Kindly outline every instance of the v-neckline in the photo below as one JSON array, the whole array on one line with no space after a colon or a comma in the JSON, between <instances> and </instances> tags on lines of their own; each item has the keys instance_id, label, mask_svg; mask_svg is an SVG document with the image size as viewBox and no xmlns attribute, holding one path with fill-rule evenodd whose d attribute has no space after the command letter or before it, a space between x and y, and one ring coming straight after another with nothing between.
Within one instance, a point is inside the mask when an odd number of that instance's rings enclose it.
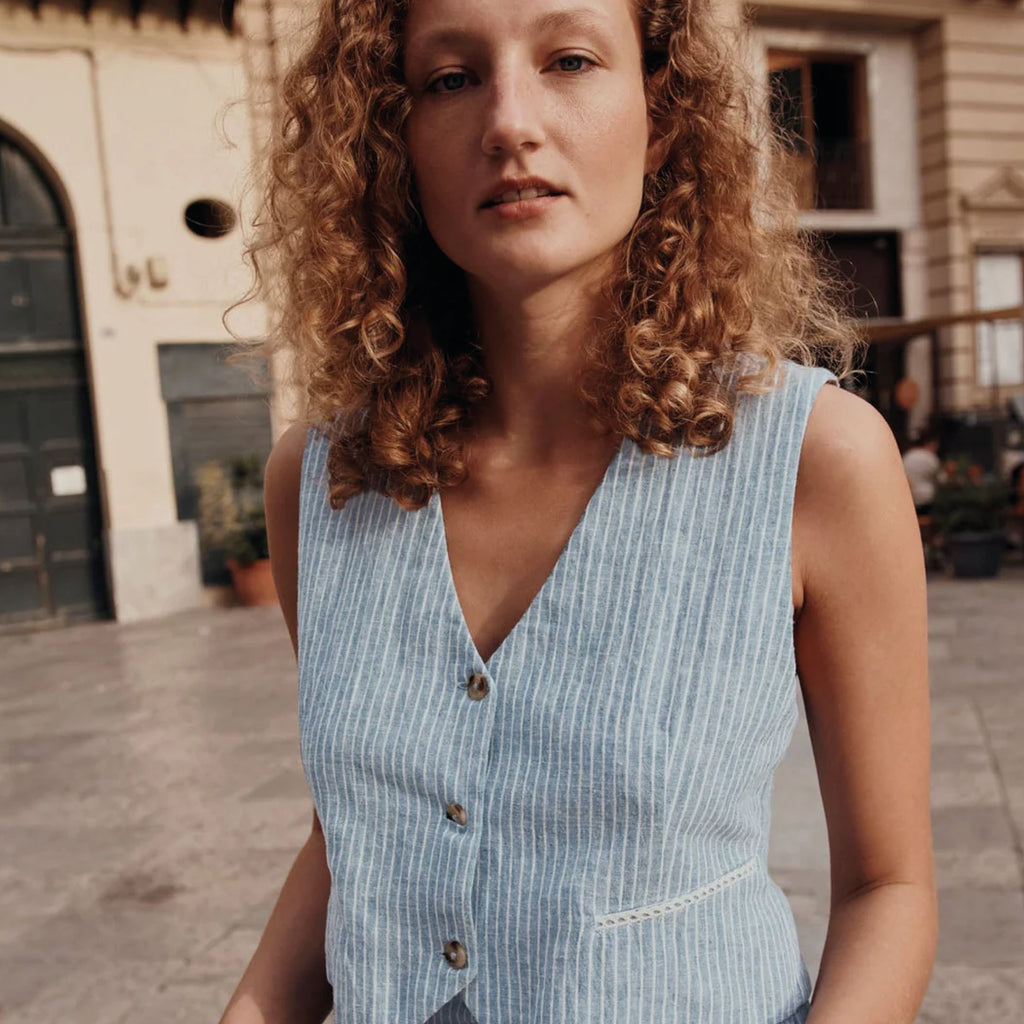
<instances>
[{"instance_id":1,"label":"v-neckline","mask_svg":"<svg viewBox=\"0 0 1024 1024\"><path fill-rule=\"evenodd\" d=\"M570 550L579 545L579 539L601 494L607 489L607 485L624 453L628 438L622 437L615 449L602 475L587 501L569 536L540 586L535 592L527 606L488 658L483 658L470 631L454 579L448 547L447 536L440 492L436 490L432 493L429 503L435 522L435 536L439 535L440 556L445 588L463 639L468 645L477 660L485 669L489 669L497 657L505 651L531 615L542 597L550 588L555 577L559 575Z\"/></svg>"}]
</instances>

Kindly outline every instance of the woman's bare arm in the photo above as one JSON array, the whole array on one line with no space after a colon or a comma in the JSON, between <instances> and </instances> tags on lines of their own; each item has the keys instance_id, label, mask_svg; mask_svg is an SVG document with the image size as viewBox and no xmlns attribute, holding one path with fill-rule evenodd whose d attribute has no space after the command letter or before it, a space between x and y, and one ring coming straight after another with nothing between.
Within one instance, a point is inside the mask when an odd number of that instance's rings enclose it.
<instances>
[{"instance_id":1,"label":"woman's bare arm","mask_svg":"<svg viewBox=\"0 0 1024 1024\"><path fill-rule=\"evenodd\" d=\"M322 830L314 810L311 833L295 859L256 950L221 1019L221 1024L322 1024L332 1008L332 993L326 977L324 936L330 880ZM268 460L265 475L265 502L272 571L293 647L297 654L298 502L301 463L306 431L300 423L286 431L276 444Z\"/></svg>"},{"instance_id":2,"label":"woman's bare arm","mask_svg":"<svg viewBox=\"0 0 1024 1024\"><path fill-rule=\"evenodd\" d=\"M827 825L831 867L831 913L808 1024L912 1024L928 986L937 943L937 910L930 813L930 734L925 571L914 507L894 436L881 415L864 400L834 387L822 387L809 419L801 457L794 511L794 575L803 597L794 632L798 666Z\"/></svg>"}]
</instances>

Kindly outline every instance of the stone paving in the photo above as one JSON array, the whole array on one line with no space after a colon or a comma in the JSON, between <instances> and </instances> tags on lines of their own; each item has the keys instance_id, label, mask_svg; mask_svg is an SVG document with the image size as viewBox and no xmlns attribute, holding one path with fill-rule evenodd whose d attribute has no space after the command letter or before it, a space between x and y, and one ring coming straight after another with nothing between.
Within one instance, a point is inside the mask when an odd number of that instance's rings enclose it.
<instances>
[{"instance_id":1,"label":"stone paving","mask_svg":"<svg viewBox=\"0 0 1024 1024\"><path fill-rule=\"evenodd\" d=\"M311 808L298 757L293 658L278 611L261 609L196 611L154 623L120 626L109 623L0 638L0 1020L4 1024L215 1022L253 950L292 859L308 832ZM941 904L941 935L937 964L919 1021L929 1024L1020 1024L1024 1019L1024 633L1024 567L1012 564L994 581L960 581L933 574L929 584L933 744L933 819ZM816 972L827 921L828 877L825 829L806 727L802 720L776 781L771 852L772 873L790 896L812 978Z\"/></svg>"}]
</instances>

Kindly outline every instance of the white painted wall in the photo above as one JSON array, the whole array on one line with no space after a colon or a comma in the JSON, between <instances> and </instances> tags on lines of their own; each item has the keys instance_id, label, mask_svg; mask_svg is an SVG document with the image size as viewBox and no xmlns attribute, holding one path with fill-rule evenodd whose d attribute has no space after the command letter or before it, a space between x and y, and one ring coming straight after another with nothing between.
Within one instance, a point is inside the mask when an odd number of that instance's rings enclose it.
<instances>
[{"instance_id":1,"label":"white painted wall","mask_svg":"<svg viewBox=\"0 0 1024 1024\"><path fill-rule=\"evenodd\" d=\"M225 37L219 48L207 39L190 53L175 25L151 32L176 34L175 46L122 30L105 39L65 43L59 27L48 42L46 26L31 23L21 31L6 25L0 55L0 119L25 137L53 168L65 189L76 236L82 291L82 319L91 368L97 440L114 602L120 619L141 618L197 603L201 598L194 526L177 522L165 408L160 393L156 345L163 341L228 341L220 315L249 285L249 273L242 262L240 229L217 241L196 237L184 226L183 211L189 201L203 197L221 198L237 207L248 166L251 138L239 42ZM232 319L233 329L262 334L262 311L257 307ZM162 259L169 273L166 288L153 287L145 272L150 258ZM124 295L132 267L141 273L139 285Z\"/></svg>"}]
</instances>

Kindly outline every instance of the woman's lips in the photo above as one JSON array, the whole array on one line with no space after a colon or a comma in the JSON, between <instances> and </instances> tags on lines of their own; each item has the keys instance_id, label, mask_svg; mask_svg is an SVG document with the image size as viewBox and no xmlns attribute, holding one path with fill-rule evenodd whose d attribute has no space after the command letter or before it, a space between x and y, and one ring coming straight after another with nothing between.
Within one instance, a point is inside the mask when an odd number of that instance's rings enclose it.
<instances>
[{"instance_id":1,"label":"woman's lips","mask_svg":"<svg viewBox=\"0 0 1024 1024\"><path fill-rule=\"evenodd\" d=\"M519 189L509 190L484 204L488 206L495 205L504 202L513 202L519 200L531 199L542 196L559 194L558 190L545 186L530 186Z\"/></svg>"},{"instance_id":2,"label":"woman's lips","mask_svg":"<svg viewBox=\"0 0 1024 1024\"><path fill-rule=\"evenodd\" d=\"M512 221L525 219L537 216L547 211L555 203L562 198L563 194L553 194L501 203L481 208L483 213L496 216L504 220Z\"/></svg>"}]
</instances>

